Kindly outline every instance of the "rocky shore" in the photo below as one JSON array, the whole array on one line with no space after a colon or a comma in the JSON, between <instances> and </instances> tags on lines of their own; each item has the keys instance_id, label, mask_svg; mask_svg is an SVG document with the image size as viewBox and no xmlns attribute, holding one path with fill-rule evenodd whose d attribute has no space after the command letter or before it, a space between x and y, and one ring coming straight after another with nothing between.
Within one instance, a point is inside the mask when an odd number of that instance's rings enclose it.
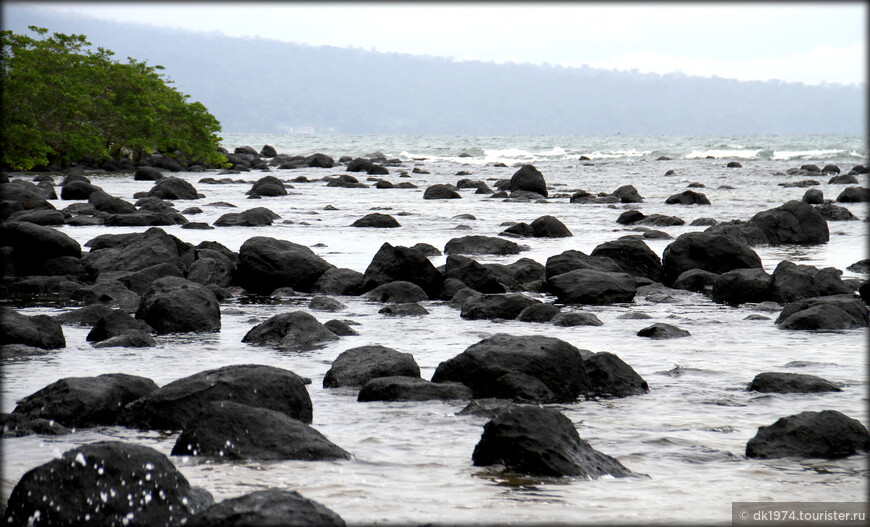
<instances>
[{"instance_id":1,"label":"rocky shore","mask_svg":"<svg viewBox=\"0 0 870 527\"><path fill-rule=\"evenodd\" d=\"M379 304L383 317L426 317L433 305L451 307L457 325L480 321L517 321L540 326L540 335L493 334L440 363L427 380L412 354L391 348L389 342L350 348L323 367L323 387L355 391L360 405L375 401L448 401L470 409L482 401L497 400L468 463L497 469L501 475L589 479L643 475L584 440L557 407L583 401L643 397L655 390L616 350L594 352L547 334L548 327L599 326L602 321L583 308L610 306L629 316L637 297L665 302L682 295L700 294L717 304L756 316L759 304L778 317L769 322L784 331L846 331L868 327L869 281L842 278L842 270L783 260L768 274L755 248L794 244L813 246L829 242L831 223L855 217L841 204L870 202L866 168L857 164L845 175L836 166L796 168L795 174L825 175L844 189L834 200L825 200L817 189L741 220L698 222L704 228L670 239L660 257L646 242L671 236L649 228L685 224L679 217L627 210L613 226L646 227L635 234L615 236L588 253L570 249L537 261L523 256L530 242L575 236L555 214L547 214L547 203L564 202L579 206L646 203L631 184L599 194L553 187L534 165L513 166L509 177L488 181L457 179L456 185L435 183L408 196L418 200L484 199L541 204L541 215L529 221L513 221L500 232L453 236L444 246L390 244L390 233L403 225L393 214L371 213L352 223L358 229L382 229L384 241L363 271L337 266L312 248L264 230L282 217L263 205L224 214L210 224L188 220L201 212L204 186L238 184L237 177L255 171L278 173L247 181L246 199L283 198L306 185L412 193L416 185L398 181L409 172L406 162L376 154L335 159L323 154L287 156L266 145L259 151L247 146L226 154L231 168L202 177L196 185L172 173L206 170L154 155L145 162L103 163L99 170L128 172L134 181L154 181L150 191L116 197L99 186L101 174L84 164L53 173L4 174L0 183L0 233L3 275L0 312L3 358L65 348L65 326L88 326L91 345L131 350L154 347L162 335L221 333L223 311L231 302L268 303L287 298L306 298L306 309L289 309L252 325L238 343L294 354L317 350L355 334L354 323L339 314L351 298ZM342 448L343 437L327 437L312 426L311 380L286 369L254 364L210 368L163 385L129 371L52 379L2 417L4 438L36 434L73 434L100 425L180 434L170 456L201 456L222 460L353 460L354 452ZM76 448L24 475L13 490L3 516L9 525L75 524L82 521L139 525L210 525L237 513L257 519L297 517L300 525L345 525L339 514L301 494L273 488L217 503L207 489L192 487L164 454L130 442L99 442ZM837 458L870 450L870 435L863 423L826 409L824 394L842 390L834 379L759 371L750 385L733 387L772 394L818 394L819 412L784 416L748 441L744 458ZM691 333L673 324L657 323L638 331L639 341L687 338ZM687 189L663 202L674 207L703 207L711 202L703 193ZM219 242L221 228L251 227L251 234L236 252ZM214 239L193 244L163 230L168 226L211 231ZM60 230L61 226L105 227L106 231L82 244ZM21 314L24 306L75 307L59 316ZM318 180L286 173L301 166L330 172ZM480 262L492 254L516 259L508 264ZM111 233L115 227L141 227L137 232ZM433 265L434 256L446 255L444 266ZM149 481L127 494L133 480ZM68 206L60 210L50 202L59 199ZM866 259L853 264L866 272Z\"/></svg>"}]
</instances>

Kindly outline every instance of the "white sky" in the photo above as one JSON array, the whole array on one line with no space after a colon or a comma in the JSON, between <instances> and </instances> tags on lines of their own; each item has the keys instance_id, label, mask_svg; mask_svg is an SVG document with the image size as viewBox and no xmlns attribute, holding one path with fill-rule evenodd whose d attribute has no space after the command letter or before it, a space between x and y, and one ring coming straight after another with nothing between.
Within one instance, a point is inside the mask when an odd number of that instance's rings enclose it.
<instances>
[{"instance_id":1,"label":"white sky","mask_svg":"<svg viewBox=\"0 0 870 527\"><path fill-rule=\"evenodd\" d=\"M556 2L552 3L324 2L273 2L253 3L231 2L24 2L3 2L3 4L33 6L111 20L141 23L200 31L218 31L226 35L256 37L316 45L351 46L380 51L452 57L458 60L510 61L596 67L662 73L680 71L686 74L752 80L778 80L810 84L866 82L867 2L790 3L616 3Z\"/></svg>"}]
</instances>

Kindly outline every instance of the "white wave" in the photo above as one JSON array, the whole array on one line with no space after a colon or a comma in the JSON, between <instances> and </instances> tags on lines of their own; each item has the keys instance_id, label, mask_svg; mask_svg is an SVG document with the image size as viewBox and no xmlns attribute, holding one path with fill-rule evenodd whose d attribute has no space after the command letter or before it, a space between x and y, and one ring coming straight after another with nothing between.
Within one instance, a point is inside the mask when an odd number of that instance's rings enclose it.
<instances>
[{"instance_id":1,"label":"white wave","mask_svg":"<svg viewBox=\"0 0 870 527\"><path fill-rule=\"evenodd\" d=\"M611 159L633 157L640 157L651 154L651 150L640 151L632 149L633 150L620 150L603 152L597 151L592 152L585 155L591 159Z\"/></svg>"},{"instance_id":2,"label":"white wave","mask_svg":"<svg viewBox=\"0 0 870 527\"><path fill-rule=\"evenodd\" d=\"M827 149L825 150L815 150L793 151L774 151L772 157L775 160L785 160L799 158L833 157L846 152L844 150L836 149Z\"/></svg>"},{"instance_id":3,"label":"white wave","mask_svg":"<svg viewBox=\"0 0 870 527\"><path fill-rule=\"evenodd\" d=\"M694 150L685 156L686 159L690 159L707 158L708 156L712 156L716 158L732 158L751 159L756 157L761 150L762 149L750 150L731 150L716 149L707 151Z\"/></svg>"}]
</instances>

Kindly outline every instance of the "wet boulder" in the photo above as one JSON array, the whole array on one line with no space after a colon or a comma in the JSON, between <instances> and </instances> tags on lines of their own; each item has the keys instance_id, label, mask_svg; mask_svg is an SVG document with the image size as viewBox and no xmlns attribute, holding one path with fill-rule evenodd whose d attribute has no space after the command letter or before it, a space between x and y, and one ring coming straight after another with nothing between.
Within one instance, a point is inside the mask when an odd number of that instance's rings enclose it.
<instances>
[{"instance_id":1,"label":"wet boulder","mask_svg":"<svg viewBox=\"0 0 870 527\"><path fill-rule=\"evenodd\" d=\"M702 205L710 205L711 203L705 194L689 190L684 191L670 196L665 200L665 204Z\"/></svg>"},{"instance_id":2,"label":"wet boulder","mask_svg":"<svg viewBox=\"0 0 870 527\"><path fill-rule=\"evenodd\" d=\"M338 340L338 336L327 328L311 315L300 311L285 313L274 316L252 328L243 338L241 342L262 346L269 346L284 350L301 351L319 348L331 341Z\"/></svg>"},{"instance_id":3,"label":"wet boulder","mask_svg":"<svg viewBox=\"0 0 870 527\"><path fill-rule=\"evenodd\" d=\"M757 213L747 222L762 231L768 244L772 245L791 244L815 244L824 243L829 240L829 232L826 220L822 216L812 205L796 200L792 200L778 207Z\"/></svg>"},{"instance_id":4,"label":"wet boulder","mask_svg":"<svg viewBox=\"0 0 870 527\"><path fill-rule=\"evenodd\" d=\"M184 427L172 450L171 455L205 456L232 460L245 459L268 460L329 460L350 458L350 454L330 441L318 431L306 424L281 412L225 400L208 402Z\"/></svg>"},{"instance_id":5,"label":"wet boulder","mask_svg":"<svg viewBox=\"0 0 870 527\"><path fill-rule=\"evenodd\" d=\"M853 221L859 219L848 209L829 202L826 202L814 207L816 211L820 213L825 220L830 221Z\"/></svg>"},{"instance_id":6,"label":"wet boulder","mask_svg":"<svg viewBox=\"0 0 870 527\"><path fill-rule=\"evenodd\" d=\"M547 291L556 296L559 303L570 304L580 304L603 305L630 302L634 299L637 289L636 281L632 276L626 273L619 273L600 271L589 269L579 269L551 277L547 281Z\"/></svg>"},{"instance_id":7,"label":"wet boulder","mask_svg":"<svg viewBox=\"0 0 870 527\"><path fill-rule=\"evenodd\" d=\"M689 232L681 235L664 249L662 257L662 264L665 271L665 284L671 284L682 273L691 269L698 269L719 274L735 269L748 268L762 268L761 260L755 252L747 245L739 242L730 237L723 234L713 234L706 232Z\"/></svg>"},{"instance_id":8,"label":"wet boulder","mask_svg":"<svg viewBox=\"0 0 870 527\"><path fill-rule=\"evenodd\" d=\"M607 475L618 477L629 476L633 473L614 458L596 450L580 437L573 423L557 409L523 406L505 409L499 412L485 425L483 433L473 452L472 461L475 466L503 465L506 472L534 476L556 477L567 476L595 479Z\"/></svg>"},{"instance_id":9,"label":"wet boulder","mask_svg":"<svg viewBox=\"0 0 870 527\"><path fill-rule=\"evenodd\" d=\"M587 390L586 372L583 363L583 352L567 342L555 338L540 336L516 336L501 333L482 340L466 349L463 353L439 364L432 378L432 382L459 382L471 388L475 398L493 397L522 402L571 402Z\"/></svg>"},{"instance_id":10,"label":"wet boulder","mask_svg":"<svg viewBox=\"0 0 870 527\"><path fill-rule=\"evenodd\" d=\"M125 525L129 526L180 525L185 518L214 503L211 494L203 489L192 487L165 455L149 447L116 441L100 441L68 450L60 457L33 469L24 474L13 489L6 508L4 522L9 525L27 525L31 519L35 525Z\"/></svg>"},{"instance_id":11,"label":"wet boulder","mask_svg":"<svg viewBox=\"0 0 870 527\"><path fill-rule=\"evenodd\" d=\"M149 196L155 196L162 199L177 200L194 200L200 198L195 188L188 182L182 179L175 177L165 177L158 180L157 182L147 194Z\"/></svg>"},{"instance_id":12,"label":"wet boulder","mask_svg":"<svg viewBox=\"0 0 870 527\"><path fill-rule=\"evenodd\" d=\"M852 184L857 185L859 182L857 178L851 174L844 174L831 177L828 182L830 184Z\"/></svg>"},{"instance_id":13,"label":"wet boulder","mask_svg":"<svg viewBox=\"0 0 870 527\"><path fill-rule=\"evenodd\" d=\"M308 156L304 159L305 163L308 167L325 168L331 168L335 165L335 161L332 157L325 154L319 153L315 153Z\"/></svg>"},{"instance_id":14,"label":"wet boulder","mask_svg":"<svg viewBox=\"0 0 870 527\"><path fill-rule=\"evenodd\" d=\"M62 185L61 189L60 198L63 200L88 200L91 194L98 191L102 191L102 188L85 181L75 180Z\"/></svg>"},{"instance_id":15,"label":"wet boulder","mask_svg":"<svg viewBox=\"0 0 870 527\"><path fill-rule=\"evenodd\" d=\"M324 323L324 327L325 327L334 333L339 336L350 336L359 335L359 333L350 327L347 321L334 319L335 320L330 320Z\"/></svg>"},{"instance_id":16,"label":"wet boulder","mask_svg":"<svg viewBox=\"0 0 870 527\"><path fill-rule=\"evenodd\" d=\"M642 329L637 332L637 336L649 338L655 340L660 340L686 337L690 336L690 332L669 324L663 323L657 323Z\"/></svg>"},{"instance_id":17,"label":"wet boulder","mask_svg":"<svg viewBox=\"0 0 870 527\"><path fill-rule=\"evenodd\" d=\"M456 254L452 254L447 256L444 272L444 277L458 279L467 286L482 293L488 293L493 294L506 292L505 288L499 281L493 271L476 261L468 257Z\"/></svg>"},{"instance_id":18,"label":"wet boulder","mask_svg":"<svg viewBox=\"0 0 870 527\"><path fill-rule=\"evenodd\" d=\"M424 192L423 199L431 200L440 199L461 199L462 196L450 185L442 184L435 184L435 185L428 186Z\"/></svg>"},{"instance_id":19,"label":"wet boulder","mask_svg":"<svg viewBox=\"0 0 870 527\"><path fill-rule=\"evenodd\" d=\"M393 281L379 286L364 294L363 297L369 300L386 303L413 303L428 300L429 297L423 289L414 283L403 281Z\"/></svg>"},{"instance_id":20,"label":"wet boulder","mask_svg":"<svg viewBox=\"0 0 870 527\"><path fill-rule=\"evenodd\" d=\"M339 311L346 308L347 306L335 299L325 296L314 296L309 302L308 309L319 311L325 311L332 312Z\"/></svg>"},{"instance_id":21,"label":"wet boulder","mask_svg":"<svg viewBox=\"0 0 870 527\"><path fill-rule=\"evenodd\" d=\"M615 354L608 352L599 352L584 357L583 366L585 377L585 382L580 393L588 398L609 397L622 397L645 394L649 391L648 383L629 365L623 361Z\"/></svg>"},{"instance_id":22,"label":"wet boulder","mask_svg":"<svg viewBox=\"0 0 870 527\"><path fill-rule=\"evenodd\" d=\"M870 189L863 187L853 186L855 187L848 187L845 189L837 196L836 201L842 203L857 203L870 201Z\"/></svg>"},{"instance_id":23,"label":"wet boulder","mask_svg":"<svg viewBox=\"0 0 870 527\"><path fill-rule=\"evenodd\" d=\"M536 237L551 238L556 238L569 237L573 236L570 230L559 220L550 214L536 218L530 225L532 232L532 236Z\"/></svg>"},{"instance_id":24,"label":"wet boulder","mask_svg":"<svg viewBox=\"0 0 870 527\"><path fill-rule=\"evenodd\" d=\"M659 227L684 225L685 221L678 217L660 214L651 214L637 221L638 224L644 225L661 226Z\"/></svg>"},{"instance_id":25,"label":"wet boulder","mask_svg":"<svg viewBox=\"0 0 870 527\"><path fill-rule=\"evenodd\" d=\"M807 203L811 205L818 205L824 203L824 199L823 192L818 189L808 189L805 193L801 199L802 202Z\"/></svg>"},{"instance_id":26,"label":"wet boulder","mask_svg":"<svg viewBox=\"0 0 870 527\"><path fill-rule=\"evenodd\" d=\"M672 288L677 289L691 291L701 293L711 293L713 285L720 274L705 271L701 269L694 268L683 272L673 281Z\"/></svg>"},{"instance_id":27,"label":"wet boulder","mask_svg":"<svg viewBox=\"0 0 870 527\"><path fill-rule=\"evenodd\" d=\"M221 287L229 287L233 281L234 274L238 265L228 258L219 256L213 254L206 256L199 254L196 259L188 268L185 278L191 281L204 285L215 285Z\"/></svg>"},{"instance_id":28,"label":"wet boulder","mask_svg":"<svg viewBox=\"0 0 870 527\"><path fill-rule=\"evenodd\" d=\"M380 228L396 228L401 227L401 224L391 215L379 213L370 213L354 221L350 226L357 227Z\"/></svg>"},{"instance_id":29,"label":"wet boulder","mask_svg":"<svg viewBox=\"0 0 870 527\"><path fill-rule=\"evenodd\" d=\"M269 209L264 207L257 207L238 213L226 213L219 217L212 225L223 227L255 227L272 225L274 219L279 219L280 216Z\"/></svg>"},{"instance_id":30,"label":"wet boulder","mask_svg":"<svg viewBox=\"0 0 870 527\"><path fill-rule=\"evenodd\" d=\"M13 213L8 217L7 221L15 221L26 222L44 226L55 225L63 225L65 222L65 217L63 212L57 210L43 209L36 209L34 210L23 210Z\"/></svg>"},{"instance_id":31,"label":"wet boulder","mask_svg":"<svg viewBox=\"0 0 870 527\"><path fill-rule=\"evenodd\" d=\"M125 406L119 417L120 424L146 430L182 430L208 402L230 400L237 403L274 410L306 423L312 423L312 404L303 379L291 371L266 365L242 364L204 371L169 383Z\"/></svg>"},{"instance_id":32,"label":"wet boulder","mask_svg":"<svg viewBox=\"0 0 870 527\"><path fill-rule=\"evenodd\" d=\"M416 249L399 246L393 246L385 242L379 249L364 272L362 290L369 291L378 286L397 281L404 281L416 284L422 288L430 298L436 298L440 290L443 279L441 272L436 269L425 255Z\"/></svg>"},{"instance_id":33,"label":"wet boulder","mask_svg":"<svg viewBox=\"0 0 870 527\"><path fill-rule=\"evenodd\" d=\"M54 436L72 433L72 430L60 424L53 420L38 418L32 419L24 415L16 414L0 413L0 437L18 437L36 434L41 435L50 435ZM4 510L5 503L0 511Z\"/></svg>"},{"instance_id":34,"label":"wet boulder","mask_svg":"<svg viewBox=\"0 0 870 527\"><path fill-rule=\"evenodd\" d=\"M115 235L100 235L84 244L90 248L90 252L81 257L82 263L91 275L96 278L99 274L115 271L136 272L160 264L171 263L182 269L181 254L190 248L190 245L169 234L157 227L153 227L142 233L135 233Z\"/></svg>"},{"instance_id":35,"label":"wet boulder","mask_svg":"<svg viewBox=\"0 0 870 527\"><path fill-rule=\"evenodd\" d=\"M551 319L551 323L555 326L565 327L584 326L600 326L604 324L594 313L579 311L581 312L561 312Z\"/></svg>"},{"instance_id":36,"label":"wet boulder","mask_svg":"<svg viewBox=\"0 0 870 527\"><path fill-rule=\"evenodd\" d=\"M539 300L517 293L507 294L486 294L470 296L462 303L460 314L461 318L472 320L485 319L492 320L496 319L511 320L516 319L522 311L532 305L540 303Z\"/></svg>"},{"instance_id":37,"label":"wet boulder","mask_svg":"<svg viewBox=\"0 0 870 527\"><path fill-rule=\"evenodd\" d=\"M67 427L86 427L98 425L116 425L118 415L123 406L158 389L158 387L151 379L119 373L88 377L72 377L61 379L20 400L12 413L34 418L52 419Z\"/></svg>"},{"instance_id":38,"label":"wet boulder","mask_svg":"<svg viewBox=\"0 0 870 527\"><path fill-rule=\"evenodd\" d=\"M868 320L870 320L870 311L865 303L857 296L850 294L848 295L836 295L808 298L790 303L784 308L775 322L780 329L799 330L838 330L868 327Z\"/></svg>"},{"instance_id":39,"label":"wet boulder","mask_svg":"<svg viewBox=\"0 0 870 527\"><path fill-rule=\"evenodd\" d=\"M95 322L91 330L85 339L90 342L100 342L123 334L132 331L141 331L149 333L153 333L154 329L144 321L134 318L124 311L120 309L115 309L101 317Z\"/></svg>"},{"instance_id":40,"label":"wet boulder","mask_svg":"<svg viewBox=\"0 0 870 527\"><path fill-rule=\"evenodd\" d=\"M494 237L478 235L471 235L450 239L446 244L444 250L444 254L481 254L502 255L517 254L523 250L520 245L512 241Z\"/></svg>"},{"instance_id":41,"label":"wet boulder","mask_svg":"<svg viewBox=\"0 0 870 527\"><path fill-rule=\"evenodd\" d=\"M304 526L345 527L345 523L338 514L319 503L305 498L297 492L277 489L269 489L250 493L234 498L225 500L211 506L188 518L185 524L188 527L211 527L220 525L226 527L279 526Z\"/></svg>"},{"instance_id":42,"label":"wet boulder","mask_svg":"<svg viewBox=\"0 0 870 527\"><path fill-rule=\"evenodd\" d=\"M92 304L52 317L62 325L94 326L102 317L112 313L113 309L102 304Z\"/></svg>"},{"instance_id":43,"label":"wet boulder","mask_svg":"<svg viewBox=\"0 0 870 527\"><path fill-rule=\"evenodd\" d=\"M524 322L531 322L540 323L549 322L561 312L560 308L554 304L546 303L536 303L538 304L533 304L524 309L517 315L516 320Z\"/></svg>"},{"instance_id":44,"label":"wet boulder","mask_svg":"<svg viewBox=\"0 0 870 527\"><path fill-rule=\"evenodd\" d=\"M590 269L599 271L619 273L625 272L615 261L607 257L585 255L582 251L568 250L550 257L546 261L544 278L547 282L552 278L561 274L580 269Z\"/></svg>"},{"instance_id":45,"label":"wet boulder","mask_svg":"<svg viewBox=\"0 0 870 527\"><path fill-rule=\"evenodd\" d=\"M19 313L13 309L5 306L0 306L0 344L20 344L43 349L56 349L66 347L66 342L61 325L57 321L46 315L25 316Z\"/></svg>"},{"instance_id":46,"label":"wet boulder","mask_svg":"<svg viewBox=\"0 0 870 527\"><path fill-rule=\"evenodd\" d=\"M385 401L415 401L438 400L469 400L473 397L471 390L463 384L455 382L431 382L417 377L399 376L389 376L372 378L363 385L358 395L358 402Z\"/></svg>"},{"instance_id":47,"label":"wet boulder","mask_svg":"<svg viewBox=\"0 0 870 527\"><path fill-rule=\"evenodd\" d=\"M385 306L378 310L378 313L390 316L415 316L428 315L429 311L419 304L415 302L407 302L405 303L393 303Z\"/></svg>"},{"instance_id":48,"label":"wet boulder","mask_svg":"<svg viewBox=\"0 0 870 527\"><path fill-rule=\"evenodd\" d=\"M735 269L719 275L713 284L712 297L715 302L727 304L735 307L744 303L757 303L772 300L773 278L762 269Z\"/></svg>"},{"instance_id":49,"label":"wet boulder","mask_svg":"<svg viewBox=\"0 0 870 527\"><path fill-rule=\"evenodd\" d=\"M134 174L134 180L139 181L156 181L163 178L164 176L162 172L156 168L147 166L137 167L137 168Z\"/></svg>"},{"instance_id":50,"label":"wet boulder","mask_svg":"<svg viewBox=\"0 0 870 527\"><path fill-rule=\"evenodd\" d=\"M66 256L81 258L82 254L81 246L72 238L66 234L51 227L25 222L8 221L0 224L0 237L2 246L12 247L11 262L19 275L27 275L29 270L41 268L48 260Z\"/></svg>"},{"instance_id":51,"label":"wet boulder","mask_svg":"<svg viewBox=\"0 0 870 527\"><path fill-rule=\"evenodd\" d=\"M771 299L776 302L784 304L808 298L841 294L851 294L851 290L841 279L839 270L832 268L825 268L820 270L813 266L805 265L798 265L784 259L777 266L772 275L773 281Z\"/></svg>"},{"instance_id":52,"label":"wet boulder","mask_svg":"<svg viewBox=\"0 0 870 527\"><path fill-rule=\"evenodd\" d=\"M357 295L361 291L363 280L363 273L347 268L330 268L325 271L317 280L312 288L312 292L321 294L332 295Z\"/></svg>"},{"instance_id":53,"label":"wet boulder","mask_svg":"<svg viewBox=\"0 0 870 527\"><path fill-rule=\"evenodd\" d=\"M832 382L817 376L793 373L773 372L765 372L757 375L747 387L747 391L755 391L765 393L810 393L827 392L831 391L838 392L843 390Z\"/></svg>"},{"instance_id":54,"label":"wet boulder","mask_svg":"<svg viewBox=\"0 0 870 527\"><path fill-rule=\"evenodd\" d=\"M235 277L236 283L251 292L262 294L267 294L279 287L291 287L295 290L308 292L319 277L326 271L334 266L316 255L310 248L284 240L259 236L250 238L243 243L239 251L239 262Z\"/></svg>"},{"instance_id":55,"label":"wet boulder","mask_svg":"<svg viewBox=\"0 0 870 527\"><path fill-rule=\"evenodd\" d=\"M212 332L219 331L221 327L221 317L218 301L214 293L206 286L183 278L168 276L154 281L142 298L135 317L144 320L159 334L191 332Z\"/></svg>"},{"instance_id":56,"label":"wet boulder","mask_svg":"<svg viewBox=\"0 0 870 527\"><path fill-rule=\"evenodd\" d=\"M153 337L148 333L140 330L129 330L120 335L114 336L93 344L93 348L114 347L123 347L132 348L153 347L157 345Z\"/></svg>"},{"instance_id":57,"label":"wet boulder","mask_svg":"<svg viewBox=\"0 0 870 527\"><path fill-rule=\"evenodd\" d=\"M630 225L634 223L638 222L642 220L647 217L641 211L637 210L628 210L618 215L616 222L622 225Z\"/></svg>"},{"instance_id":58,"label":"wet boulder","mask_svg":"<svg viewBox=\"0 0 870 527\"><path fill-rule=\"evenodd\" d=\"M836 459L852 455L862 451L870 450L870 434L860 422L834 410L825 410L820 412L808 411L781 418L771 425L759 427L757 434L746 445L746 456L750 458L773 458L788 457Z\"/></svg>"},{"instance_id":59,"label":"wet boulder","mask_svg":"<svg viewBox=\"0 0 870 527\"><path fill-rule=\"evenodd\" d=\"M593 257L606 257L616 262L623 271L633 276L645 277L655 282L662 282L664 278L664 269L658 256L641 240L629 237L623 237L618 239L606 242L596 246L589 255Z\"/></svg>"},{"instance_id":60,"label":"wet boulder","mask_svg":"<svg viewBox=\"0 0 870 527\"><path fill-rule=\"evenodd\" d=\"M548 193L545 180L543 175L537 168L530 164L524 165L511 176L509 187L510 192L521 191L533 192L544 197L548 197Z\"/></svg>"},{"instance_id":61,"label":"wet boulder","mask_svg":"<svg viewBox=\"0 0 870 527\"><path fill-rule=\"evenodd\" d=\"M324 377L323 386L327 388L346 386L361 386L370 380L377 377L403 376L420 378L420 372L419 367L411 354L399 352L391 348L379 345L370 345L353 348L342 352L334 361Z\"/></svg>"},{"instance_id":62,"label":"wet boulder","mask_svg":"<svg viewBox=\"0 0 870 527\"><path fill-rule=\"evenodd\" d=\"M643 197L638 192L636 188L631 185L622 185L611 194L619 199L621 203L639 203L643 202Z\"/></svg>"},{"instance_id":63,"label":"wet boulder","mask_svg":"<svg viewBox=\"0 0 870 527\"><path fill-rule=\"evenodd\" d=\"M287 195L287 191L283 182L275 176L265 176L253 183L252 188L245 193L247 196L265 196L270 197Z\"/></svg>"}]
</instances>

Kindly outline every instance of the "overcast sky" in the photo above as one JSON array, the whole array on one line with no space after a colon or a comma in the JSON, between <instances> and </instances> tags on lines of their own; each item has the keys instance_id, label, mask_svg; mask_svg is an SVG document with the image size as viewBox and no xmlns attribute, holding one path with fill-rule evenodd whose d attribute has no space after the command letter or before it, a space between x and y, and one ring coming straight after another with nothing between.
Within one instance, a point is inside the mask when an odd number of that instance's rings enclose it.
<instances>
[{"instance_id":1,"label":"overcast sky","mask_svg":"<svg viewBox=\"0 0 870 527\"><path fill-rule=\"evenodd\" d=\"M452 57L458 60L510 61L596 67L662 73L680 71L686 74L752 80L776 79L817 85L821 82L866 83L867 2L817 3L587 3L583 2L527 3L407 3L191 2L28 2L3 2L3 6L26 5L112 20L142 23L200 31L218 31L228 36L249 36L316 45L351 46L380 51Z\"/></svg>"}]
</instances>

